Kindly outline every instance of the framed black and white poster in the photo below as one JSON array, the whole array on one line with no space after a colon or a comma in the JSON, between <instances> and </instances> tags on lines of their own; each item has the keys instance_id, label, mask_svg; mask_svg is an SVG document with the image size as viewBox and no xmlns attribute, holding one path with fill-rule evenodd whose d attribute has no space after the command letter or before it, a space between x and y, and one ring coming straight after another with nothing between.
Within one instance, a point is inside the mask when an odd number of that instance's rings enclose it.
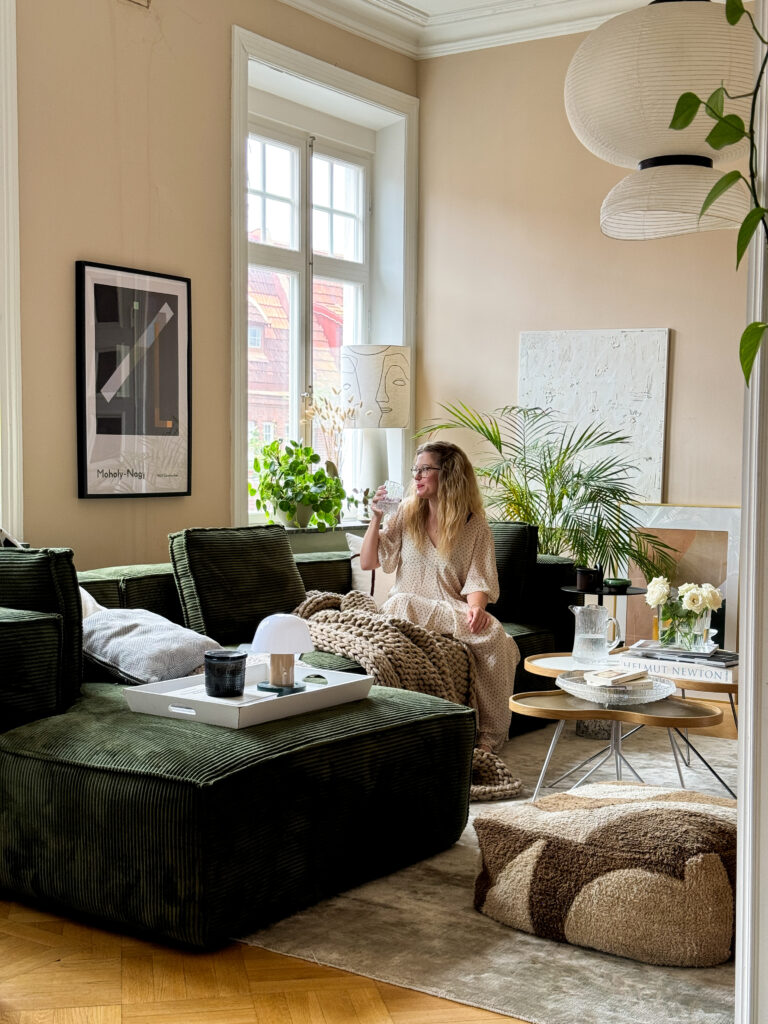
<instances>
[{"instance_id":1,"label":"framed black and white poster","mask_svg":"<svg viewBox=\"0 0 768 1024\"><path fill-rule=\"evenodd\" d=\"M190 380L191 302L190 279L80 261L76 265L78 452L78 494L80 498L172 496L190 495Z\"/></svg>"}]
</instances>

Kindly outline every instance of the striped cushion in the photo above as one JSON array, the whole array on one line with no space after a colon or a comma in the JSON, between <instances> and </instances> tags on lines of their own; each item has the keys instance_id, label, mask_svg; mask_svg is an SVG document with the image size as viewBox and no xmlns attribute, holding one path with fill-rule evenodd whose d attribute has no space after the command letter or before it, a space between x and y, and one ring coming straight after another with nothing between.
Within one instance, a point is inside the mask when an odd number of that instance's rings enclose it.
<instances>
[{"instance_id":1,"label":"striped cushion","mask_svg":"<svg viewBox=\"0 0 768 1024\"><path fill-rule=\"evenodd\" d=\"M28 611L46 612L60 615L62 619L61 666L60 682L57 687L57 710L62 711L72 703L79 693L82 679L82 609L72 550L55 548L29 549L0 548L0 606Z\"/></svg>"},{"instance_id":2,"label":"striped cushion","mask_svg":"<svg viewBox=\"0 0 768 1024\"><path fill-rule=\"evenodd\" d=\"M62 705L62 666L60 656L62 633L62 618L59 614L0 608L0 731L13 728L18 725L58 713Z\"/></svg>"},{"instance_id":3,"label":"striped cushion","mask_svg":"<svg viewBox=\"0 0 768 1024\"><path fill-rule=\"evenodd\" d=\"M106 920L122 929L140 929L174 941L208 947L244 934L317 901L446 849L459 838L467 818L474 726L473 711L424 694L374 687L368 699L238 731L131 712L126 707L121 686L85 685L83 698L68 713L0 735L0 888L24 899L43 900Z\"/></svg>"},{"instance_id":4,"label":"striped cushion","mask_svg":"<svg viewBox=\"0 0 768 1024\"><path fill-rule=\"evenodd\" d=\"M307 595L297 568L283 526L270 525L239 528L207 528L189 529L170 535L170 552L186 626L212 637L224 645L251 642L257 625L267 615L279 612L290 613Z\"/></svg>"}]
</instances>

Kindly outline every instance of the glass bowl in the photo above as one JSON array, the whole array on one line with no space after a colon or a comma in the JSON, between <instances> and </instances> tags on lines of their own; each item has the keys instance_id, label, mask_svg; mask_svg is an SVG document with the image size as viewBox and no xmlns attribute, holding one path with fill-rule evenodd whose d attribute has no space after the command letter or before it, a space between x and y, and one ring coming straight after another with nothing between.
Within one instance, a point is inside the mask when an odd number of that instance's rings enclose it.
<instances>
[{"instance_id":1,"label":"glass bowl","mask_svg":"<svg viewBox=\"0 0 768 1024\"><path fill-rule=\"evenodd\" d=\"M676 691L676 682L657 676L648 676L642 685L629 686L625 689L605 686L594 686L584 683L584 670L575 670L559 674L555 681L557 686L575 697L606 707L616 707L651 703L664 699Z\"/></svg>"}]
</instances>

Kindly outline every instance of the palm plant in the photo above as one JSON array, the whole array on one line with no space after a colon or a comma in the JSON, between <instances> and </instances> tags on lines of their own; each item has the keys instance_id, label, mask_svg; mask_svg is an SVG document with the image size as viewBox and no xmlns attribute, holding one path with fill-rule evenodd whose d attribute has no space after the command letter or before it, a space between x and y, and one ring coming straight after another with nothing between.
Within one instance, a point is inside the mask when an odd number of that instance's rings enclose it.
<instances>
[{"instance_id":1,"label":"palm plant","mask_svg":"<svg viewBox=\"0 0 768 1024\"><path fill-rule=\"evenodd\" d=\"M641 503L630 482L636 469L614 449L632 440L596 422L581 430L558 420L552 410L507 406L490 413L479 412L462 403L441 405L450 418L419 430L418 437L445 429L466 428L485 440L496 453L487 464L476 469L485 489L487 508L500 519L526 522L538 527L539 553L572 556L577 564L602 566L607 576L625 571L629 561L635 562L647 580L657 575L669 575L675 564L671 547L652 534L642 531L633 510Z\"/></svg>"}]
</instances>

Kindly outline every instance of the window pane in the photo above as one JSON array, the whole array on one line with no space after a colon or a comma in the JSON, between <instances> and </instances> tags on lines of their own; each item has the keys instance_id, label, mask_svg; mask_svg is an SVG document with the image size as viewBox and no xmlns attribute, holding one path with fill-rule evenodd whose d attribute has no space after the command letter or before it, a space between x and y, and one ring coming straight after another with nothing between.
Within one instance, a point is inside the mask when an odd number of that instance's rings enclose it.
<instances>
[{"instance_id":1,"label":"window pane","mask_svg":"<svg viewBox=\"0 0 768 1024\"><path fill-rule=\"evenodd\" d=\"M290 203L273 199L267 199L265 204L266 208L266 229L264 242L281 247L290 247L293 235L292 225L293 209Z\"/></svg>"},{"instance_id":2,"label":"window pane","mask_svg":"<svg viewBox=\"0 0 768 1024\"><path fill-rule=\"evenodd\" d=\"M315 209L313 212L313 236L312 240L314 252L324 255L331 255L331 219L329 213Z\"/></svg>"},{"instance_id":3,"label":"window pane","mask_svg":"<svg viewBox=\"0 0 768 1024\"><path fill-rule=\"evenodd\" d=\"M359 168L336 162L333 169L333 205L334 209L356 214L358 210L358 192L360 183L361 173Z\"/></svg>"},{"instance_id":4,"label":"window pane","mask_svg":"<svg viewBox=\"0 0 768 1024\"><path fill-rule=\"evenodd\" d=\"M343 401L340 391L340 349L343 344L360 343L360 312L362 304L362 287L348 282L315 278L313 284L313 386L315 414L312 420L312 444L324 459L332 459L342 474L343 456L342 443L345 423L348 419L349 404Z\"/></svg>"},{"instance_id":5,"label":"window pane","mask_svg":"<svg viewBox=\"0 0 768 1024\"><path fill-rule=\"evenodd\" d=\"M260 195L249 194L247 205L247 236L249 241L254 242L261 242L265 241L263 229L263 197Z\"/></svg>"},{"instance_id":6,"label":"window pane","mask_svg":"<svg viewBox=\"0 0 768 1024\"><path fill-rule=\"evenodd\" d=\"M289 391L292 371L297 351L296 328L293 313L297 280L295 275L255 265L249 265L248 286L248 329L250 334L260 327L261 347L249 349L248 368L248 406L249 438L247 471L249 481L254 484L253 459L264 443L276 437L291 438ZM253 497L249 499L249 514L256 511Z\"/></svg>"},{"instance_id":7,"label":"window pane","mask_svg":"<svg viewBox=\"0 0 768 1024\"><path fill-rule=\"evenodd\" d=\"M356 223L353 217L333 214L333 256L343 259L354 260L358 259L357 246L358 233Z\"/></svg>"},{"instance_id":8,"label":"window pane","mask_svg":"<svg viewBox=\"0 0 768 1024\"><path fill-rule=\"evenodd\" d=\"M248 139L247 150L247 188L250 190L263 190L263 146L262 141L252 136Z\"/></svg>"},{"instance_id":9,"label":"window pane","mask_svg":"<svg viewBox=\"0 0 768 1024\"><path fill-rule=\"evenodd\" d=\"M248 204L248 241L286 248L297 249L299 244L298 217L299 199L297 193L299 148L266 140L255 135L249 135L247 154Z\"/></svg>"},{"instance_id":10,"label":"window pane","mask_svg":"<svg viewBox=\"0 0 768 1024\"><path fill-rule=\"evenodd\" d=\"M363 258L364 235L363 230L363 198L365 191L364 167L325 157L313 156L312 170L313 240L313 251L339 259L361 262Z\"/></svg>"},{"instance_id":11,"label":"window pane","mask_svg":"<svg viewBox=\"0 0 768 1024\"><path fill-rule=\"evenodd\" d=\"M329 160L314 155L312 163L313 189L313 198L314 204L329 207L330 205L330 183L331 165Z\"/></svg>"},{"instance_id":12,"label":"window pane","mask_svg":"<svg viewBox=\"0 0 768 1024\"><path fill-rule=\"evenodd\" d=\"M266 154L266 191L273 195L288 198L294 198L293 165L292 155L294 150L270 143L265 146Z\"/></svg>"}]
</instances>

